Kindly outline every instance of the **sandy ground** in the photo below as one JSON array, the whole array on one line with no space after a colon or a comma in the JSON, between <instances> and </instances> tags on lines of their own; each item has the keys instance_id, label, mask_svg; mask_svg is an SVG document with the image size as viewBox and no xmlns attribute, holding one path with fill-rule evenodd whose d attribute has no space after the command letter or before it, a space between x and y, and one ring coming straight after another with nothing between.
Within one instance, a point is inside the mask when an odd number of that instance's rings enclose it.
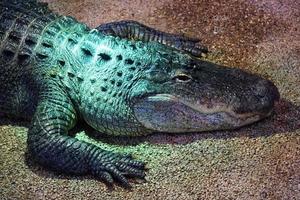
<instances>
[{"instance_id":1,"label":"sandy ground","mask_svg":"<svg viewBox=\"0 0 300 200\"><path fill-rule=\"evenodd\" d=\"M228 131L182 135L155 135L148 137L134 139L129 143L122 139L112 141L108 138L104 138L98 144L108 149L132 153L135 157L148 162L147 182L135 184L132 191L127 191L117 186L113 191L108 190L104 184L90 177L79 177L59 175L46 170L31 162L26 155L26 124L19 122L12 122L1 118L0 135L0 199L300 199L300 26L300 2L296 0L273 0L267 1L245 0L209 1L199 0L135 0L131 1L103 0L48 0L51 8L59 13L73 16L93 27L102 23L124 19L133 19L165 31L202 38L211 51L207 59L230 66L236 66L268 78L278 86L282 98L276 107L276 114L263 121L236 131ZM92 143L97 141L89 139Z\"/></svg>"}]
</instances>

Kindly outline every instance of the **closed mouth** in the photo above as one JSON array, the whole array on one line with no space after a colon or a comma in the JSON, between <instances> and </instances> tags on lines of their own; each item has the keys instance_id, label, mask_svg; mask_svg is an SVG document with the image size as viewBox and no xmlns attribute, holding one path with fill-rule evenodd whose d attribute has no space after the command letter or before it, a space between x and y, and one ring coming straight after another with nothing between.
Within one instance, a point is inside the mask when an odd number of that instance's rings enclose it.
<instances>
[{"instance_id":1,"label":"closed mouth","mask_svg":"<svg viewBox=\"0 0 300 200\"><path fill-rule=\"evenodd\" d=\"M269 108L271 109L266 113L254 112L242 113L238 113L234 112L232 107L229 105L221 104L217 104L209 107L204 104L199 104L199 105L188 102L181 98L168 94L156 94L156 95L146 97L150 100L168 101L177 102L178 104L182 104L190 108L201 115L209 115L222 114L223 117L224 115L224 121L227 121L225 122L231 126L228 128L237 127L238 127L252 123L264 118L270 116L273 111L273 108Z\"/></svg>"}]
</instances>

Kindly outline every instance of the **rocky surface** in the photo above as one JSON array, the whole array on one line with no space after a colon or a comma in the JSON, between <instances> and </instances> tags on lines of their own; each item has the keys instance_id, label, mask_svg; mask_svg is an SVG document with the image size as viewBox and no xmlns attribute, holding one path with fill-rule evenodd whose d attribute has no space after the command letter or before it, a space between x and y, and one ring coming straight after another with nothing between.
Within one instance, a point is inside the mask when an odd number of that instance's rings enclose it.
<instances>
[{"instance_id":1,"label":"rocky surface","mask_svg":"<svg viewBox=\"0 0 300 200\"><path fill-rule=\"evenodd\" d=\"M98 142L88 137L82 132L77 136L95 143L107 149L123 152L133 153L135 157L148 162L147 182L134 184L132 191L127 191L117 186L112 192L102 183L88 176L79 177L60 175L44 169L30 161L26 153L26 123L9 121L5 119L0 119L0 199L7 199L300 199L300 26L300 3L296 0L265 0L261 1L251 0L206 1L202 0L167 0L163 1L155 0L144 1L140 0L129 1L105 0L100 1L88 0L47 0L51 8L59 13L73 16L93 27L106 22L128 19L136 20L161 30L202 38L211 51L206 59L230 66L242 68L253 73L257 73L272 80L278 87L281 94L281 100L276 106L276 113L272 117L247 127L234 131L223 131L208 133L173 135L160 134L142 138L133 138L129 144L124 138L113 139L103 138Z\"/></svg>"}]
</instances>

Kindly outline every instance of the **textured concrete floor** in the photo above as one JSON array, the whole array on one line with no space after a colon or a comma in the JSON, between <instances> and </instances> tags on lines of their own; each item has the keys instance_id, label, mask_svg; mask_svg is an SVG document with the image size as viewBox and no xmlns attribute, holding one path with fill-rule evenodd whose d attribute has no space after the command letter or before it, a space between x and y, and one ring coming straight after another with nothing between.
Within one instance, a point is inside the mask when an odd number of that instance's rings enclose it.
<instances>
[{"instance_id":1,"label":"textured concrete floor","mask_svg":"<svg viewBox=\"0 0 300 200\"><path fill-rule=\"evenodd\" d=\"M202 38L211 51L207 59L230 66L236 66L271 79L279 88L282 99L276 107L276 115L263 121L236 131L232 131L182 135L154 135L149 137L135 139L129 144L122 139L111 141L106 138L99 145L118 151L132 152L137 158L148 162L147 182L136 184L131 193L117 186L114 191L108 191L104 184L89 177L74 177L54 174L26 160L26 124L1 119L0 134L0 199L190 199L300 199L300 26L300 3L296 0L265 0L261 1L249 0L206 1L202 0L148 0L121 1L109 0L48 0L52 9L62 14L71 15L93 27L106 22L124 19L133 19L165 31L176 33L184 33L188 35Z\"/></svg>"}]
</instances>

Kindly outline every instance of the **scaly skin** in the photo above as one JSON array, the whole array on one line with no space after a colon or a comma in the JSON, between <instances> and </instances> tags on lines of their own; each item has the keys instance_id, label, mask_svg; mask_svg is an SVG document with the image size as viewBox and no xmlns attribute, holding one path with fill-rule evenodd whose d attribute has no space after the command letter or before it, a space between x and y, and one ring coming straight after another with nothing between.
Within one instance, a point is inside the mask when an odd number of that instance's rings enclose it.
<instances>
[{"instance_id":1,"label":"scaly skin","mask_svg":"<svg viewBox=\"0 0 300 200\"><path fill-rule=\"evenodd\" d=\"M153 41L161 43L177 49L183 51L190 53L192 55L200 57L204 54L208 52L208 48L200 43L200 39L196 38L191 38L180 35L171 34L156 30L150 27L144 25L138 22L129 20L128 21L124 20L125 21L113 22L109 23L100 25L96 29L105 34L110 35L136 40L140 40L146 42Z\"/></svg>"},{"instance_id":2,"label":"scaly skin","mask_svg":"<svg viewBox=\"0 0 300 200\"><path fill-rule=\"evenodd\" d=\"M76 174L92 174L109 184L116 181L125 187L130 187L127 176L141 178L145 177L144 162L134 161L132 157L106 151L68 135L68 131L74 127L78 120L83 120L101 133L126 136L143 135L155 132L191 132L221 129L232 129L251 123L267 116L271 113L274 103L279 97L276 87L269 81L237 69L232 69L199 60L181 51L189 52L194 55L205 53L206 48L196 47L196 40L155 31L139 24L128 22L120 24L124 27L131 27L120 32L114 30L121 22L98 27L102 33L95 29L91 30L83 24L70 17L59 16L50 12L45 5L31 1L24 3L20 0L0 2L0 33L1 38L0 49L0 112L10 116L26 118L32 121L28 136L28 152L42 165L61 172ZM132 35L137 34L142 41L129 41Z\"/></svg>"}]
</instances>

